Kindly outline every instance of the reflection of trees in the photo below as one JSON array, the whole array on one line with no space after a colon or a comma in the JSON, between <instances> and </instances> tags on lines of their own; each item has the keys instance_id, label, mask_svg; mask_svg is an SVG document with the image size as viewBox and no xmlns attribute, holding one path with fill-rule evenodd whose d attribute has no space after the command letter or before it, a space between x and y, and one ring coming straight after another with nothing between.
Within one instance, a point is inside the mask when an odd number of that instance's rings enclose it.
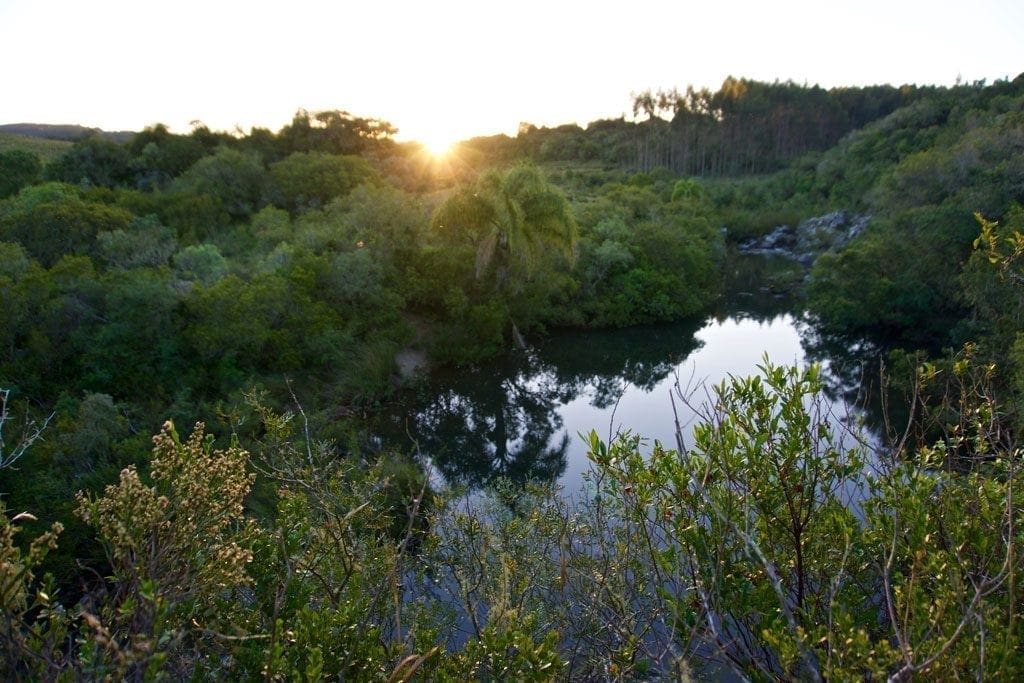
<instances>
[{"instance_id":1,"label":"reflection of trees","mask_svg":"<svg viewBox=\"0 0 1024 683\"><path fill-rule=\"evenodd\" d=\"M559 389L537 365L535 358L521 356L506 363L498 363L463 373L441 388L435 399L421 409L416 418L415 435L422 451L428 454L448 482L474 488L486 485L499 477L522 483L529 480L554 481L565 469L569 437L552 438L563 426L556 409L561 394Z\"/></svg>"},{"instance_id":2,"label":"reflection of trees","mask_svg":"<svg viewBox=\"0 0 1024 683\"><path fill-rule=\"evenodd\" d=\"M799 316L804 304L799 296L807 270L799 262L784 256L733 253L725 269L724 295L717 318L750 319L760 322L768 322L780 315L791 313L798 316L797 327L807 362L819 362L824 366L825 392L830 401L856 407L870 432L878 438L885 433L885 409L889 408L890 420L896 425L907 418L898 397L892 397L887 407L883 398L881 370L886 353L882 346L865 339L856 339L829 331L807 314Z\"/></svg>"},{"instance_id":3,"label":"reflection of trees","mask_svg":"<svg viewBox=\"0 0 1024 683\"><path fill-rule=\"evenodd\" d=\"M521 483L530 480L550 481L558 478L564 470L570 440L557 409L586 392L594 405L601 408L612 405L627 382L647 390L656 386L699 345L693 335L700 327L700 321L622 330L557 334L533 351L467 370L463 369L438 378L425 402L403 409L410 433L423 454L428 455L448 482L474 488L487 485L500 477Z\"/></svg>"},{"instance_id":4,"label":"reflection of trees","mask_svg":"<svg viewBox=\"0 0 1024 683\"><path fill-rule=\"evenodd\" d=\"M842 401L849 405L856 406L861 415L868 430L876 437L886 437L886 410L890 424L896 425L905 424L907 417L906 403L897 396L886 395L887 388L883 383L885 350L867 341L829 332L806 316L798 328L807 361L821 363L826 369L824 375L826 396L834 402Z\"/></svg>"},{"instance_id":5,"label":"reflection of trees","mask_svg":"<svg viewBox=\"0 0 1024 683\"><path fill-rule=\"evenodd\" d=\"M798 305L796 294L800 291L806 272L805 267L793 259L780 256L733 253L724 267L723 297L717 313L719 320L729 317L740 320L749 319L759 322L768 322L781 315L794 312Z\"/></svg>"},{"instance_id":6,"label":"reflection of trees","mask_svg":"<svg viewBox=\"0 0 1024 683\"><path fill-rule=\"evenodd\" d=\"M564 472L570 440L557 409L585 394L592 405L603 410L614 404L627 384L650 391L700 346L695 334L706 322L699 319L679 323L612 330L557 332L529 353L521 353L474 368L453 370L433 380L420 400L413 399L399 409L403 444L411 436L449 482L473 488L487 485L500 476L518 482L556 479ZM803 268L789 260L746 257L734 264L719 316L768 322L798 305L781 285L803 279ZM848 341L825 337L809 324L800 329L808 360L826 361L830 372L830 397L866 407L866 420L875 433L881 432L881 393L864 388L864 377L878 378L878 357L865 345L850 345ZM755 286L760 282L775 283L768 287Z\"/></svg>"},{"instance_id":7,"label":"reflection of trees","mask_svg":"<svg viewBox=\"0 0 1024 683\"><path fill-rule=\"evenodd\" d=\"M585 391L590 393L592 406L605 409L615 402L626 384L650 391L700 346L694 335L704 324L704 320L693 320L678 323L610 330L565 333L555 336L539 348L538 355L552 372L563 394L562 402L568 402Z\"/></svg>"}]
</instances>

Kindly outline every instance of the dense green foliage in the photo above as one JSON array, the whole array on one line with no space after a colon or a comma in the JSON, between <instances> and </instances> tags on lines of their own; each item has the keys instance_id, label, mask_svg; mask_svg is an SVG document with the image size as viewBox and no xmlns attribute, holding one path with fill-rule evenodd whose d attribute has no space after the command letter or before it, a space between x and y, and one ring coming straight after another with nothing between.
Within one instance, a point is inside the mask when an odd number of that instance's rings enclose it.
<instances>
[{"instance_id":1,"label":"dense green foliage","mask_svg":"<svg viewBox=\"0 0 1024 683\"><path fill-rule=\"evenodd\" d=\"M993 220L1002 220L1016 203L1024 200L1024 117L1024 82L1019 80L959 94L953 93L921 101L847 139L820 162L815 184L828 190L829 202L860 206L877 217L869 233L855 247L818 262L810 294L823 321L850 334L870 333L893 337L921 346L961 343L978 332L957 323L970 315L971 303L962 294L967 283L959 277L980 228L974 218L976 211ZM857 318L870 309L867 319Z\"/></svg>"},{"instance_id":2,"label":"dense green foliage","mask_svg":"<svg viewBox=\"0 0 1024 683\"><path fill-rule=\"evenodd\" d=\"M852 679L942 672L1009 679L1021 675L1016 430L1024 413L1024 275L1024 77L987 86L832 90L729 79L718 92L640 94L636 106L649 120L522 130L516 138L467 140L445 171L414 145L395 143L391 124L342 112L300 113L280 131L230 135L199 126L184 136L156 124L125 142L87 136L49 160L31 150L0 151L0 465L4 675L11 678L83 677L536 679L685 675L696 653L752 678ZM764 367L763 376L720 386L690 449L680 454L624 436L607 445L592 437L593 489L575 510L561 498L506 487L483 510L430 491L420 467L368 440L360 419L405 380L396 357L420 352L439 364L491 359L554 327L618 327L688 318L706 312L721 289L728 248L835 208L872 215L866 232L816 260L807 283L809 318L822 349L838 340L861 352L889 351L892 365L908 368L933 355L913 386L914 434L880 456L846 447L816 412L824 380L818 372ZM482 460L463 483L494 485L493 459L517 478L515 458L466 436L454 458ZM480 421L511 434L504 402L490 414L469 415L454 394L436 418ZM559 451L540 443L551 432L532 413L523 418L523 449L539 447L557 470ZM167 421L208 424L220 436L179 439ZM796 265L779 277L796 287L804 272ZM971 340L963 358L942 354Z\"/></svg>"},{"instance_id":3,"label":"dense green foliage","mask_svg":"<svg viewBox=\"0 0 1024 683\"><path fill-rule=\"evenodd\" d=\"M31 152L21 149L16 149L8 151L0 151L0 200L18 193L21 188L35 183L41 174L42 166L38 156Z\"/></svg>"},{"instance_id":4,"label":"dense green foliage","mask_svg":"<svg viewBox=\"0 0 1024 683\"><path fill-rule=\"evenodd\" d=\"M372 408L401 382L395 354L411 346L439 362L475 360L509 351L515 337L532 337L553 326L591 327L673 319L708 308L717 291L717 243L703 206L688 199L670 200L666 187L639 189L626 173L598 187L559 189L534 166L521 164L468 177L461 185L418 161L418 148L393 142L391 125L338 112L300 113L278 133L256 130L240 138L199 127L183 136L157 124L123 144L95 136L80 140L41 170L31 153L5 152L12 194L0 203L0 386L11 391L12 424L56 414L26 471L0 468L0 488L11 508L35 509L39 500L55 501L41 517L77 529L69 503L78 489L97 491L127 465L146 466L145 436L169 417L186 424L201 420L225 430L236 424L242 392L264 387L279 404L290 402L291 387L314 414L337 417L334 433L360 428L350 417ZM510 221L495 233L483 228L444 229L441 216L478 188L493 188L488 201ZM74 582L75 544L65 543L48 561L65 586ZM595 228L603 221L620 225L615 234Z\"/></svg>"},{"instance_id":5,"label":"dense green foliage","mask_svg":"<svg viewBox=\"0 0 1024 683\"><path fill-rule=\"evenodd\" d=\"M490 502L439 498L416 470L346 458L310 434L304 414L278 416L250 396L264 432L252 456L236 445L216 451L200 426L184 441L168 422L156 437L148 477L130 466L100 495L78 495L77 516L94 529L110 569L75 611L65 610L52 580L39 574L40 562L61 542L62 526L55 525L22 550L14 541L26 514L8 518L0 507L0 594L7 619L0 625L1 669L8 678L76 677L233 679L288 678L383 680L529 680L668 677L687 680L695 652L749 679L823 680L970 674L985 679L1013 680L1022 674L1019 546L1022 509L1015 497L1021 452L991 428L997 406L985 392L987 378L965 358L950 377L966 392L953 397L971 410L962 430L915 454L864 452L834 431L823 409L820 370L764 366L759 376L718 386L688 450L679 454L655 444L649 455L628 432L607 445L591 432L592 479L586 495L574 506L555 494L498 488ZM277 517L259 524L243 514L256 471L276 488Z\"/></svg>"}]
</instances>

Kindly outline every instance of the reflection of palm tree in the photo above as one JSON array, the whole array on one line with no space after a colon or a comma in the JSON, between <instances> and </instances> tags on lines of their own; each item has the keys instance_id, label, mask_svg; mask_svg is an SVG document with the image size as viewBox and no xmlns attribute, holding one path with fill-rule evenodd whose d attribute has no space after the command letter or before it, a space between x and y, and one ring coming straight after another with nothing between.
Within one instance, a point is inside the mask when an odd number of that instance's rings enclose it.
<instances>
[{"instance_id":1,"label":"reflection of palm tree","mask_svg":"<svg viewBox=\"0 0 1024 683\"><path fill-rule=\"evenodd\" d=\"M431 455L434 463L449 482L462 484L472 488L484 486L500 478L506 478L516 482L556 480L565 469L569 438L552 439L563 426L556 409L559 389L549 381L535 381L541 374L531 367L529 358L524 358L517 371L508 373L498 381L488 381L476 376L447 389L422 413L418 430L423 450Z\"/></svg>"},{"instance_id":2,"label":"reflection of palm tree","mask_svg":"<svg viewBox=\"0 0 1024 683\"><path fill-rule=\"evenodd\" d=\"M517 481L535 480L542 481L553 481L565 470L568 435L563 435L561 439L552 444L552 436L563 428L562 417L556 412L555 399L558 392L547 382L533 389L520 379L517 383L510 382L503 388L509 398L509 412L498 410L494 424L493 441L495 449L493 461L498 467L499 475Z\"/></svg>"},{"instance_id":3,"label":"reflection of palm tree","mask_svg":"<svg viewBox=\"0 0 1024 683\"><path fill-rule=\"evenodd\" d=\"M693 333L701 326L698 320L676 323L619 330L559 333L526 354L513 354L474 369L463 369L443 383L434 384L427 405L401 408L402 419L414 416L415 424L408 433L403 426L400 439L411 433L421 451L429 456L447 482L477 489L503 477L515 482L556 480L566 469L569 446L579 426L566 432L558 409L586 392L594 406L607 407L613 404L626 384L649 391L700 345ZM584 425L585 431L598 425Z\"/></svg>"}]
</instances>

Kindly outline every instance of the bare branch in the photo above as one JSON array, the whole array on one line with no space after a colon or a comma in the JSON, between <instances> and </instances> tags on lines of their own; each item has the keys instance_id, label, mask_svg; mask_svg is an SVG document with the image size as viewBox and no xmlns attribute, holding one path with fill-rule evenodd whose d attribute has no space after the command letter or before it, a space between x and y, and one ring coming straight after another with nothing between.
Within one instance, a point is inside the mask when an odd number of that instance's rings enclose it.
<instances>
[{"instance_id":1,"label":"bare branch","mask_svg":"<svg viewBox=\"0 0 1024 683\"><path fill-rule=\"evenodd\" d=\"M12 466L16 461L20 459L31 446L42 438L42 434L54 416L54 412L50 413L41 424L30 418L26 423L24 431L13 449L7 451L3 433L3 428L10 417L9 406L10 389L0 389L0 469Z\"/></svg>"}]
</instances>

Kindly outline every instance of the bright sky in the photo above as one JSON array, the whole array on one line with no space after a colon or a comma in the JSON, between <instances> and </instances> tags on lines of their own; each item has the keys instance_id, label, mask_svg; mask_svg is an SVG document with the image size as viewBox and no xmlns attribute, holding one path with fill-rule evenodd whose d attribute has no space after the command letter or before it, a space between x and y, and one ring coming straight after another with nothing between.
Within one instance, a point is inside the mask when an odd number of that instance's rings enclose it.
<instances>
[{"instance_id":1,"label":"bright sky","mask_svg":"<svg viewBox=\"0 0 1024 683\"><path fill-rule=\"evenodd\" d=\"M137 129L160 121L183 133L196 118L218 131L260 125L277 131L298 110L340 109L389 120L400 128L400 138L434 142L515 130L521 120L545 126L630 114L630 92L691 84L716 89L727 75L833 86L884 83L952 84L960 75L965 81L1014 77L1024 69L1024 3L1020 0L841 0L711 1L441 0L279 1L245 0L0 0L0 122L77 123L109 129Z\"/></svg>"}]
</instances>

